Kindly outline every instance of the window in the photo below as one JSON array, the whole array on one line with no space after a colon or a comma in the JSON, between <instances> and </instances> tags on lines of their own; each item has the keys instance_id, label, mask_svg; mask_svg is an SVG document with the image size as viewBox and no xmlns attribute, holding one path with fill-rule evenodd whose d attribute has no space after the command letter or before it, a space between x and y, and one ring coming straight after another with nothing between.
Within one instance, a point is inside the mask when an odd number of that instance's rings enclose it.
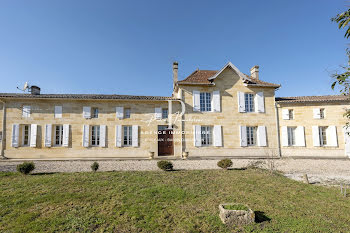
<instances>
[{"instance_id":1,"label":"window","mask_svg":"<svg viewBox=\"0 0 350 233\"><path fill-rule=\"evenodd\" d=\"M130 108L126 108L125 111L125 117L123 118L130 118L131 113L131 109Z\"/></svg>"},{"instance_id":2,"label":"window","mask_svg":"<svg viewBox=\"0 0 350 233\"><path fill-rule=\"evenodd\" d=\"M22 132L22 146L29 146L30 144L30 125L23 125Z\"/></svg>"},{"instance_id":3,"label":"window","mask_svg":"<svg viewBox=\"0 0 350 233\"><path fill-rule=\"evenodd\" d=\"M132 144L132 126L123 126L123 145L126 146L131 146Z\"/></svg>"},{"instance_id":4,"label":"window","mask_svg":"<svg viewBox=\"0 0 350 233\"><path fill-rule=\"evenodd\" d=\"M63 125L55 125L55 146L62 146L63 142Z\"/></svg>"},{"instance_id":5,"label":"window","mask_svg":"<svg viewBox=\"0 0 350 233\"><path fill-rule=\"evenodd\" d=\"M288 139L288 146L295 146L295 135L296 127L287 127Z\"/></svg>"},{"instance_id":6,"label":"window","mask_svg":"<svg viewBox=\"0 0 350 233\"><path fill-rule=\"evenodd\" d=\"M22 109L22 117L28 118L29 116L30 118L31 110L31 106L23 106Z\"/></svg>"},{"instance_id":7,"label":"window","mask_svg":"<svg viewBox=\"0 0 350 233\"><path fill-rule=\"evenodd\" d=\"M246 112L254 112L254 94L248 93L243 94L245 95L245 108Z\"/></svg>"},{"instance_id":8,"label":"window","mask_svg":"<svg viewBox=\"0 0 350 233\"><path fill-rule=\"evenodd\" d=\"M325 110L326 109L322 108L320 110L320 119L324 119L325 117Z\"/></svg>"},{"instance_id":9,"label":"window","mask_svg":"<svg viewBox=\"0 0 350 233\"><path fill-rule=\"evenodd\" d=\"M321 126L320 128L319 126L319 136L320 146L324 146L327 145L327 137L326 135L327 127L325 127Z\"/></svg>"},{"instance_id":10,"label":"window","mask_svg":"<svg viewBox=\"0 0 350 233\"><path fill-rule=\"evenodd\" d=\"M212 127L210 126L201 126L201 145L204 146L208 146L212 145Z\"/></svg>"},{"instance_id":11,"label":"window","mask_svg":"<svg viewBox=\"0 0 350 233\"><path fill-rule=\"evenodd\" d=\"M99 114L98 108L92 108L92 114L91 118L98 118L98 112Z\"/></svg>"},{"instance_id":12,"label":"window","mask_svg":"<svg viewBox=\"0 0 350 233\"><path fill-rule=\"evenodd\" d=\"M204 93L200 93L200 111L211 111L211 93L206 93L202 92Z\"/></svg>"},{"instance_id":13,"label":"window","mask_svg":"<svg viewBox=\"0 0 350 233\"><path fill-rule=\"evenodd\" d=\"M92 126L91 135L91 145L94 146L99 146L100 144L100 126Z\"/></svg>"},{"instance_id":14,"label":"window","mask_svg":"<svg viewBox=\"0 0 350 233\"><path fill-rule=\"evenodd\" d=\"M247 134L247 144L248 146L252 146L256 145L256 135L257 127L251 127L247 126L246 128Z\"/></svg>"},{"instance_id":15,"label":"window","mask_svg":"<svg viewBox=\"0 0 350 233\"><path fill-rule=\"evenodd\" d=\"M289 109L288 112L289 120L293 120L294 118L294 113L293 109Z\"/></svg>"},{"instance_id":16,"label":"window","mask_svg":"<svg viewBox=\"0 0 350 233\"><path fill-rule=\"evenodd\" d=\"M167 119L168 117L168 109L164 108L162 110L162 119Z\"/></svg>"}]
</instances>

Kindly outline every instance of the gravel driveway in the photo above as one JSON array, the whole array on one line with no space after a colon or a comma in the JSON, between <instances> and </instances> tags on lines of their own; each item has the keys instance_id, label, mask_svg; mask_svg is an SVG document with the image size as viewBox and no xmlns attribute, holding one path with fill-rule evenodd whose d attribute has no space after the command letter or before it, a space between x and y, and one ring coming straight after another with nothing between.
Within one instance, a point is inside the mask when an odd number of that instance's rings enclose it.
<instances>
[{"instance_id":1,"label":"gravel driveway","mask_svg":"<svg viewBox=\"0 0 350 233\"><path fill-rule=\"evenodd\" d=\"M308 174L310 182L314 183L329 184L334 184L345 183L350 184L350 160L310 159L281 159L274 162L276 169L283 172L288 177L297 180L301 180L301 178L304 173ZM93 161L79 160L47 161L35 161L36 166L35 173L64 172L78 172L91 171L90 167ZM98 161L100 165L99 171L111 171L118 170L122 171L133 170L145 171L146 170L158 170L157 165L156 166L157 160L102 160ZM203 159L201 160L173 160L174 168L179 169L191 170L196 169L218 169L217 164L218 160L214 159L210 160ZM23 162L17 161L2 160L0 163L0 171L16 171L16 165ZM257 161L268 162L264 160L237 159L233 159L233 168L241 168L245 167L252 162Z\"/></svg>"}]
</instances>

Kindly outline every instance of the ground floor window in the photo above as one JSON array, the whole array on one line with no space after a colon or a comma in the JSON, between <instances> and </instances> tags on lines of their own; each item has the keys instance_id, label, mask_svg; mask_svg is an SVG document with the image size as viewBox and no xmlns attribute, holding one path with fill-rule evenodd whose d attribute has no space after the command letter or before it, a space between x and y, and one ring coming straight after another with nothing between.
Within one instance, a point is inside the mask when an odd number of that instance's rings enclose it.
<instances>
[{"instance_id":1,"label":"ground floor window","mask_svg":"<svg viewBox=\"0 0 350 233\"><path fill-rule=\"evenodd\" d=\"M256 144L256 137L257 127L253 126L248 126L246 127L247 139L247 145L250 146L255 146Z\"/></svg>"},{"instance_id":2,"label":"ground floor window","mask_svg":"<svg viewBox=\"0 0 350 233\"><path fill-rule=\"evenodd\" d=\"M295 135L296 127L287 127L288 137L288 146L295 146Z\"/></svg>"},{"instance_id":3,"label":"ground floor window","mask_svg":"<svg viewBox=\"0 0 350 233\"><path fill-rule=\"evenodd\" d=\"M327 137L326 135L327 127L322 126L320 127L319 128L319 138L320 146L328 145L327 144Z\"/></svg>"},{"instance_id":4,"label":"ground floor window","mask_svg":"<svg viewBox=\"0 0 350 233\"><path fill-rule=\"evenodd\" d=\"M132 144L132 126L123 126L123 145L126 146L131 146Z\"/></svg>"},{"instance_id":5,"label":"ground floor window","mask_svg":"<svg viewBox=\"0 0 350 233\"><path fill-rule=\"evenodd\" d=\"M91 127L91 145L94 146L99 146L100 144L100 126L99 126L96 125Z\"/></svg>"},{"instance_id":6,"label":"ground floor window","mask_svg":"<svg viewBox=\"0 0 350 233\"><path fill-rule=\"evenodd\" d=\"M55 127L55 146L62 146L63 142L63 125L57 125L53 126Z\"/></svg>"},{"instance_id":7,"label":"ground floor window","mask_svg":"<svg viewBox=\"0 0 350 233\"><path fill-rule=\"evenodd\" d=\"M211 146L212 144L212 127L210 126L201 126L201 145L204 146Z\"/></svg>"},{"instance_id":8,"label":"ground floor window","mask_svg":"<svg viewBox=\"0 0 350 233\"><path fill-rule=\"evenodd\" d=\"M29 146L30 144L30 125L23 125L22 128L22 146Z\"/></svg>"}]
</instances>

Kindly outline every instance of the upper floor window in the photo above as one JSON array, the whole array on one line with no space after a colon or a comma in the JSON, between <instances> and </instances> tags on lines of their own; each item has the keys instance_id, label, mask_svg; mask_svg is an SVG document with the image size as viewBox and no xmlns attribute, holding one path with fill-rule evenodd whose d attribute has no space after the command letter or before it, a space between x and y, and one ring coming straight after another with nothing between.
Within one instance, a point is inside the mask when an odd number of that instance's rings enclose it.
<instances>
[{"instance_id":1,"label":"upper floor window","mask_svg":"<svg viewBox=\"0 0 350 233\"><path fill-rule=\"evenodd\" d=\"M257 127L248 126L246 127L247 137L247 146L255 146L256 144Z\"/></svg>"},{"instance_id":2,"label":"upper floor window","mask_svg":"<svg viewBox=\"0 0 350 233\"><path fill-rule=\"evenodd\" d=\"M98 125L96 125L91 127L91 145L94 146L99 146L100 144L100 126Z\"/></svg>"},{"instance_id":3,"label":"upper floor window","mask_svg":"<svg viewBox=\"0 0 350 233\"><path fill-rule=\"evenodd\" d=\"M26 117L26 118L30 117L31 111L31 106L23 106L22 111L22 117Z\"/></svg>"},{"instance_id":4,"label":"upper floor window","mask_svg":"<svg viewBox=\"0 0 350 233\"><path fill-rule=\"evenodd\" d=\"M92 108L92 111L91 118L98 118L98 114L99 114L98 108Z\"/></svg>"},{"instance_id":5,"label":"upper floor window","mask_svg":"<svg viewBox=\"0 0 350 233\"><path fill-rule=\"evenodd\" d=\"M57 118L62 118L62 106L55 106L54 110L55 112L54 113L54 117Z\"/></svg>"},{"instance_id":6,"label":"upper floor window","mask_svg":"<svg viewBox=\"0 0 350 233\"><path fill-rule=\"evenodd\" d=\"M296 127L287 127L288 139L288 146L294 146L296 145L295 141L295 137Z\"/></svg>"},{"instance_id":7,"label":"upper floor window","mask_svg":"<svg viewBox=\"0 0 350 233\"><path fill-rule=\"evenodd\" d=\"M22 146L29 146L30 144L30 133L31 135L30 129L31 129L30 125L23 125L22 130Z\"/></svg>"},{"instance_id":8,"label":"upper floor window","mask_svg":"<svg viewBox=\"0 0 350 233\"><path fill-rule=\"evenodd\" d=\"M211 111L211 93L203 92L201 92L200 95L200 111Z\"/></svg>"},{"instance_id":9,"label":"upper floor window","mask_svg":"<svg viewBox=\"0 0 350 233\"><path fill-rule=\"evenodd\" d=\"M204 146L208 146L212 145L212 127L210 126L201 126L201 145Z\"/></svg>"},{"instance_id":10,"label":"upper floor window","mask_svg":"<svg viewBox=\"0 0 350 233\"><path fill-rule=\"evenodd\" d=\"M123 126L123 145L126 146L132 146L132 126Z\"/></svg>"},{"instance_id":11,"label":"upper floor window","mask_svg":"<svg viewBox=\"0 0 350 233\"><path fill-rule=\"evenodd\" d=\"M168 117L168 109L166 108L162 108L162 119L167 119Z\"/></svg>"},{"instance_id":12,"label":"upper floor window","mask_svg":"<svg viewBox=\"0 0 350 233\"><path fill-rule=\"evenodd\" d=\"M130 108L126 108L125 110L125 114L124 118L130 118L131 114L131 109Z\"/></svg>"},{"instance_id":13,"label":"upper floor window","mask_svg":"<svg viewBox=\"0 0 350 233\"><path fill-rule=\"evenodd\" d=\"M320 110L320 119L324 119L325 117L325 110L326 109L322 108Z\"/></svg>"},{"instance_id":14,"label":"upper floor window","mask_svg":"<svg viewBox=\"0 0 350 233\"><path fill-rule=\"evenodd\" d=\"M320 126L319 129L319 138L320 146L324 146L327 145L327 137L326 132L328 127Z\"/></svg>"},{"instance_id":15,"label":"upper floor window","mask_svg":"<svg viewBox=\"0 0 350 233\"><path fill-rule=\"evenodd\" d=\"M254 94L249 93L245 93L244 95L245 99L245 111L248 112L252 112L256 111L254 109Z\"/></svg>"},{"instance_id":16,"label":"upper floor window","mask_svg":"<svg viewBox=\"0 0 350 233\"><path fill-rule=\"evenodd\" d=\"M55 141L55 146L62 146L63 142L63 125L55 125L55 137L54 135Z\"/></svg>"},{"instance_id":17,"label":"upper floor window","mask_svg":"<svg viewBox=\"0 0 350 233\"><path fill-rule=\"evenodd\" d=\"M288 112L289 120L293 120L294 118L294 113L293 109L289 109Z\"/></svg>"}]
</instances>

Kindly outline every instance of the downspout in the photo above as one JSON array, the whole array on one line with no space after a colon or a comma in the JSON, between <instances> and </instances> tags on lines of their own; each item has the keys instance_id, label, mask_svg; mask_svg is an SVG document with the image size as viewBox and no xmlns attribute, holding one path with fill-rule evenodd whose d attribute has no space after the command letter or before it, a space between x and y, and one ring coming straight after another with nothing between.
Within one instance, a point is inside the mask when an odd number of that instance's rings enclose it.
<instances>
[{"instance_id":1,"label":"downspout","mask_svg":"<svg viewBox=\"0 0 350 233\"><path fill-rule=\"evenodd\" d=\"M2 102L3 108L3 112L2 129L2 139L1 144L2 142L1 149L1 159L6 159L5 155L4 154L6 143L5 144L6 138L5 139L6 131L6 103L4 101L0 100L1 104Z\"/></svg>"},{"instance_id":2,"label":"downspout","mask_svg":"<svg viewBox=\"0 0 350 233\"><path fill-rule=\"evenodd\" d=\"M278 150L278 154L280 158L282 157L281 148L280 137L280 133L279 118L278 107L276 101L275 103L276 119L276 126L277 136Z\"/></svg>"}]
</instances>

